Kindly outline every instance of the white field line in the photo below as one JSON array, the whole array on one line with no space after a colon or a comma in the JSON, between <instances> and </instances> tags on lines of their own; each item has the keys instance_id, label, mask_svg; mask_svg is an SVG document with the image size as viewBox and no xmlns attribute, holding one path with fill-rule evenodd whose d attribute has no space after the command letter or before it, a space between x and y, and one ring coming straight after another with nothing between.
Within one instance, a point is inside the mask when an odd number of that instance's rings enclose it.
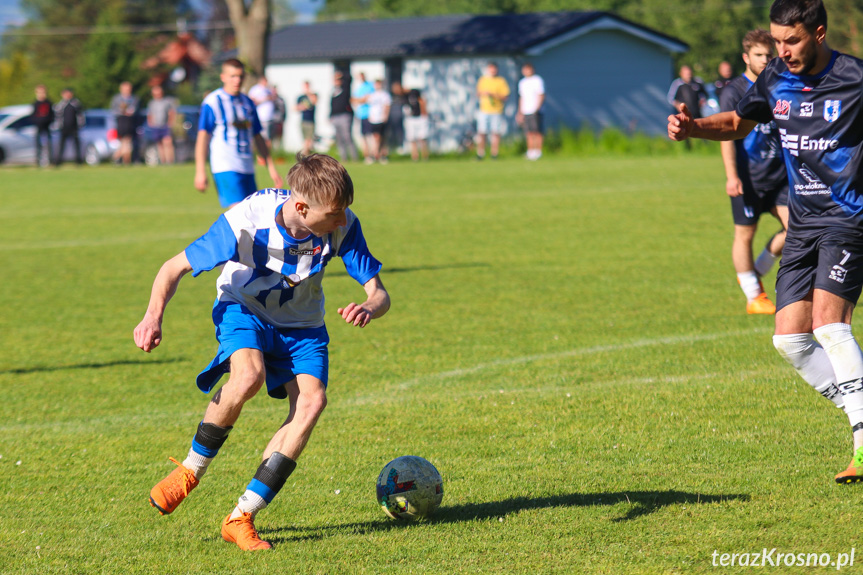
<instances>
[{"instance_id":1,"label":"white field line","mask_svg":"<svg viewBox=\"0 0 863 575\"><path fill-rule=\"evenodd\" d=\"M555 353L539 354L503 359L482 363L469 367L429 374L401 382L396 386L402 389L406 389L420 383L456 378L495 368L537 362L554 360L634 349L664 345L671 345L693 343L736 337L773 331L767 328L755 328L748 330L708 334L690 335L637 340L631 342L611 345L580 348Z\"/></svg>"},{"instance_id":2,"label":"white field line","mask_svg":"<svg viewBox=\"0 0 863 575\"><path fill-rule=\"evenodd\" d=\"M580 348L555 353L537 354L482 363L474 366L430 374L398 383L396 387L402 390L410 389L420 383L440 381L477 373L485 370L528 363L554 360L663 345L685 344L724 339L761 333L770 333L771 329L762 327L739 331L636 340L628 343ZM127 425L136 421L177 421L177 414L154 412L149 414L131 415L112 415L53 422L0 424L0 432L31 432L44 429L60 429L73 432L82 431L90 432L104 426ZM682 376L663 376L598 381L604 386L625 384L673 383L714 379L727 374L720 373L702 373ZM382 391L378 393L343 398L333 402L333 408L404 400L404 396L400 396L389 391ZM544 386L530 386L522 388L508 388L505 393L562 391L571 387L556 384ZM447 397L455 397L497 394L495 390L466 389L458 391L452 390L447 393ZM761 374L764 370L751 370L736 373L737 378ZM198 411L185 414L191 419L200 415ZM571 389L584 385L591 382L580 382Z\"/></svg>"},{"instance_id":3,"label":"white field line","mask_svg":"<svg viewBox=\"0 0 863 575\"><path fill-rule=\"evenodd\" d=\"M183 240L189 243L201 235L205 230L199 230L179 233L144 235L95 239L64 240L18 243L0 243L0 251L6 252L11 251L29 251L91 247L96 247L125 244L152 244L157 242Z\"/></svg>"}]
</instances>

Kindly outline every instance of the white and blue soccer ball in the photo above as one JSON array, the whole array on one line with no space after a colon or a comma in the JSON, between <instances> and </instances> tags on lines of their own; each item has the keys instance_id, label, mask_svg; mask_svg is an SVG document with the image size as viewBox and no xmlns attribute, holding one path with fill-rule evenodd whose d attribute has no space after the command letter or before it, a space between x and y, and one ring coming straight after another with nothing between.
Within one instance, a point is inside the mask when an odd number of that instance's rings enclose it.
<instances>
[{"instance_id":1,"label":"white and blue soccer ball","mask_svg":"<svg viewBox=\"0 0 863 575\"><path fill-rule=\"evenodd\" d=\"M396 519L417 519L430 516L439 506L444 494L442 476L434 466L424 458L416 456L401 456L389 462L382 470L377 480L377 499L383 510L390 517Z\"/></svg>"}]
</instances>

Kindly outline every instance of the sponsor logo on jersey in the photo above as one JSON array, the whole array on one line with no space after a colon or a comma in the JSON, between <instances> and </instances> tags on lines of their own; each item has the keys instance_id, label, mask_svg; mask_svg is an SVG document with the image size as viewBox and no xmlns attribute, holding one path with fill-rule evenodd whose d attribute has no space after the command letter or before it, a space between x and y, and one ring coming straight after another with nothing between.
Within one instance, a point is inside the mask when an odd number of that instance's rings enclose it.
<instances>
[{"instance_id":1,"label":"sponsor logo on jersey","mask_svg":"<svg viewBox=\"0 0 863 575\"><path fill-rule=\"evenodd\" d=\"M800 104L799 117L812 117L814 113L814 103L810 102L804 102Z\"/></svg>"},{"instance_id":2,"label":"sponsor logo on jersey","mask_svg":"<svg viewBox=\"0 0 863 575\"><path fill-rule=\"evenodd\" d=\"M798 156L800 151L815 151L834 150L838 148L839 144L838 140L821 138L811 138L806 135L787 134L787 130L780 128L780 137L782 146L788 150L791 155Z\"/></svg>"},{"instance_id":3,"label":"sponsor logo on jersey","mask_svg":"<svg viewBox=\"0 0 863 575\"><path fill-rule=\"evenodd\" d=\"M321 246L317 246L312 249L305 249L289 248L289 254L293 256L314 256L320 254L322 249Z\"/></svg>"},{"instance_id":4,"label":"sponsor logo on jersey","mask_svg":"<svg viewBox=\"0 0 863 575\"><path fill-rule=\"evenodd\" d=\"M806 180L807 184L794 183L794 193L801 196L822 195L829 195L833 192L830 187L825 185L815 172L804 163L798 170L798 173Z\"/></svg>"},{"instance_id":5,"label":"sponsor logo on jersey","mask_svg":"<svg viewBox=\"0 0 863 575\"><path fill-rule=\"evenodd\" d=\"M824 111L823 118L828 122L832 122L836 121L839 117L841 110L841 100L825 100L824 105Z\"/></svg>"},{"instance_id":6,"label":"sponsor logo on jersey","mask_svg":"<svg viewBox=\"0 0 863 575\"><path fill-rule=\"evenodd\" d=\"M787 120L790 118L791 104L790 100L777 100L773 112L774 118L780 120Z\"/></svg>"}]
</instances>

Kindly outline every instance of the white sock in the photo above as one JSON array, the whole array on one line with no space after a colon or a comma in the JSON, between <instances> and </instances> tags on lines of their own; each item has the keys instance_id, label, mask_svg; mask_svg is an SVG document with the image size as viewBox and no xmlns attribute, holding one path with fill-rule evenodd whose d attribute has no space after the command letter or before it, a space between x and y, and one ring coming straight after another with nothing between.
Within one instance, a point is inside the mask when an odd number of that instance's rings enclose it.
<instances>
[{"instance_id":1,"label":"white sock","mask_svg":"<svg viewBox=\"0 0 863 575\"><path fill-rule=\"evenodd\" d=\"M850 325L842 323L833 323L815 329L814 334L823 347L829 358L835 374L838 387L843 396L846 413L853 428L863 422L863 352L854 337Z\"/></svg>"},{"instance_id":2,"label":"white sock","mask_svg":"<svg viewBox=\"0 0 863 575\"><path fill-rule=\"evenodd\" d=\"M754 271L747 271L749 272L738 273L737 276L739 284L748 301L751 301L755 299L762 293L763 289L758 276Z\"/></svg>"},{"instance_id":3,"label":"white sock","mask_svg":"<svg viewBox=\"0 0 863 575\"><path fill-rule=\"evenodd\" d=\"M259 495L253 491L247 489L245 493L239 498L238 503L231 515L231 519L238 517L245 513L251 513L253 518L261 510L267 507L267 502Z\"/></svg>"},{"instance_id":4,"label":"white sock","mask_svg":"<svg viewBox=\"0 0 863 575\"><path fill-rule=\"evenodd\" d=\"M781 256L781 254L777 256L772 254L769 250L769 242L768 244L757 258L754 265L755 273L760 277L765 276L771 269L775 263Z\"/></svg>"},{"instance_id":5,"label":"white sock","mask_svg":"<svg viewBox=\"0 0 863 575\"><path fill-rule=\"evenodd\" d=\"M801 377L823 396L831 401L839 408L843 408L843 397L836 385L836 379L831 362L825 351L819 343L814 340L813 334L803 333L801 334L775 335L773 339L774 346L783 358L792 365Z\"/></svg>"},{"instance_id":6,"label":"white sock","mask_svg":"<svg viewBox=\"0 0 863 575\"><path fill-rule=\"evenodd\" d=\"M186 459L182 463L183 466L193 471L195 475L196 479L200 480L205 473L209 465L214 459L206 457L194 451L191 447Z\"/></svg>"}]
</instances>

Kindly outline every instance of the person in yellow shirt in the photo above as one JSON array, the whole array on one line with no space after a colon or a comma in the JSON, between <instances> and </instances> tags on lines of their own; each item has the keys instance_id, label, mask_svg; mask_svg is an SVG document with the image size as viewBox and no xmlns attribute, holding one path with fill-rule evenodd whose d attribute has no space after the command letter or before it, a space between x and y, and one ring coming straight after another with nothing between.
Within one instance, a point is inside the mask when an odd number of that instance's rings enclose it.
<instances>
[{"instance_id":1,"label":"person in yellow shirt","mask_svg":"<svg viewBox=\"0 0 863 575\"><path fill-rule=\"evenodd\" d=\"M476 88L479 101L479 111L477 117L477 158L481 160L485 157L487 135L490 135L490 152L492 159L497 159L501 134L505 128L505 121L503 115L506 100L510 93L509 87L505 79L498 75L498 67L495 63L491 62L486 65L485 73L479 80Z\"/></svg>"}]
</instances>

